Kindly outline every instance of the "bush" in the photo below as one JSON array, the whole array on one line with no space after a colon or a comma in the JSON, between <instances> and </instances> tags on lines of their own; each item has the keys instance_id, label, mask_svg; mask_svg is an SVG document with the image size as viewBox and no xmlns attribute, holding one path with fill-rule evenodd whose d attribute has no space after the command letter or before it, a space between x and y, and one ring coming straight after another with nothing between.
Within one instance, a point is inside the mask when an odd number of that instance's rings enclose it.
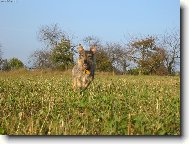
<instances>
[{"instance_id":1,"label":"bush","mask_svg":"<svg viewBox=\"0 0 189 144\"><path fill-rule=\"evenodd\" d=\"M128 72L126 73L133 75L139 75L139 70L140 72L139 68L135 68L128 70Z\"/></svg>"},{"instance_id":2,"label":"bush","mask_svg":"<svg viewBox=\"0 0 189 144\"><path fill-rule=\"evenodd\" d=\"M21 60L20 60L16 58L13 58L9 60L8 63L9 66L11 70L22 68L24 67L24 65Z\"/></svg>"}]
</instances>

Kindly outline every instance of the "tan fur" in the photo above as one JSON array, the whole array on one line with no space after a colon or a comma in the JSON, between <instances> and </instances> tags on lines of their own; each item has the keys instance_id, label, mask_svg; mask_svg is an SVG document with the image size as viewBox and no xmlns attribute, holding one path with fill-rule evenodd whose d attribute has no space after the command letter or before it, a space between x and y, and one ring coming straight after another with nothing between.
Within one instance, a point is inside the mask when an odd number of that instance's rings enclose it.
<instances>
[{"instance_id":1,"label":"tan fur","mask_svg":"<svg viewBox=\"0 0 189 144\"><path fill-rule=\"evenodd\" d=\"M72 72L72 76L73 82L72 86L74 91L77 89L84 90L87 88L94 78L94 55L96 51L96 47L94 47L89 51L85 51L81 45L82 44L79 44L78 49L79 55L80 55L75 66L73 67Z\"/></svg>"}]
</instances>

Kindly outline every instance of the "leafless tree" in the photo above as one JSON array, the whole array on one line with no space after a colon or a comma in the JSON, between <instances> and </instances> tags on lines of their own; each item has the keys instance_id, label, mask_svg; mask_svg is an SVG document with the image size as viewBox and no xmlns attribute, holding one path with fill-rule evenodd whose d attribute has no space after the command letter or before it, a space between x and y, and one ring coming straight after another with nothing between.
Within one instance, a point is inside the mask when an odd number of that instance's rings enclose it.
<instances>
[{"instance_id":1,"label":"leafless tree","mask_svg":"<svg viewBox=\"0 0 189 144\"><path fill-rule=\"evenodd\" d=\"M28 62L32 64L34 68L40 68L38 69L47 68L51 68L52 64L51 57L51 52L47 50L36 50L30 57L30 61Z\"/></svg>"},{"instance_id":2,"label":"leafless tree","mask_svg":"<svg viewBox=\"0 0 189 144\"><path fill-rule=\"evenodd\" d=\"M113 67L122 72L126 72L128 65L129 67L128 51L127 47L124 46L117 42L118 43L112 43L108 42L110 43L106 43L105 48L107 52L113 66Z\"/></svg>"},{"instance_id":3,"label":"leafless tree","mask_svg":"<svg viewBox=\"0 0 189 144\"><path fill-rule=\"evenodd\" d=\"M161 47L162 47L166 50L166 54L165 63L167 70L169 74L173 74L174 72L174 71L176 64L180 65L180 34L178 30L174 30L171 32L166 32L162 37L160 41L161 45Z\"/></svg>"},{"instance_id":4,"label":"leafless tree","mask_svg":"<svg viewBox=\"0 0 189 144\"><path fill-rule=\"evenodd\" d=\"M44 43L46 47L54 48L57 44L58 43L63 39L66 39L66 35L65 32L63 32L59 26L57 25L59 24L55 24L53 25L49 25L51 26L46 25L41 27L38 33L38 37L39 41Z\"/></svg>"},{"instance_id":5,"label":"leafless tree","mask_svg":"<svg viewBox=\"0 0 189 144\"><path fill-rule=\"evenodd\" d=\"M101 44L102 46L101 41L98 37L94 36L88 36L84 38L83 41L88 47L95 46L93 45L97 46L97 50L99 46L100 48Z\"/></svg>"},{"instance_id":6,"label":"leafless tree","mask_svg":"<svg viewBox=\"0 0 189 144\"><path fill-rule=\"evenodd\" d=\"M0 61L2 58L3 53L1 49L2 45L0 43Z\"/></svg>"},{"instance_id":7,"label":"leafless tree","mask_svg":"<svg viewBox=\"0 0 189 144\"><path fill-rule=\"evenodd\" d=\"M3 63L2 52L1 47L2 47L0 43L0 71L2 68Z\"/></svg>"}]
</instances>

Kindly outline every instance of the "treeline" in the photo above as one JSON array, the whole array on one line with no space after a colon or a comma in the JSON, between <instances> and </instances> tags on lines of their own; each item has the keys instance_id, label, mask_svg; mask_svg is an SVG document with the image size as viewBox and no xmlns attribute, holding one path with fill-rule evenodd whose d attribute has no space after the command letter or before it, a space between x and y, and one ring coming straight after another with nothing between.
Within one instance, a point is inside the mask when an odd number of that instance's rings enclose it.
<instances>
[{"instance_id":1,"label":"treeline","mask_svg":"<svg viewBox=\"0 0 189 144\"><path fill-rule=\"evenodd\" d=\"M155 36L144 36L130 37L129 40L123 40L120 42L104 42L98 38L94 36L88 36L83 39L81 43L83 43L86 47L90 47L92 45L97 45L96 60L96 70L100 72L111 72L115 74L149 75L174 75L178 70L180 73L180 33L176 30L172 30L174 31L164 33L163 35ZM31 55L29 59L30 64L32 64L32 68L39 69L67 70L72 68L74 64L74 60L77 54L77 45L79 44L74 44L74 37L61 30L61 29L56 23L55 25L45 26L41 27L38 33L38 40L44 44L44 49L34 51ZM0 70L6 70L17 69L25 66L23 64L19 59L15 58L8 60L4 60L0 56Z\"/></svg>"}]
</instances>

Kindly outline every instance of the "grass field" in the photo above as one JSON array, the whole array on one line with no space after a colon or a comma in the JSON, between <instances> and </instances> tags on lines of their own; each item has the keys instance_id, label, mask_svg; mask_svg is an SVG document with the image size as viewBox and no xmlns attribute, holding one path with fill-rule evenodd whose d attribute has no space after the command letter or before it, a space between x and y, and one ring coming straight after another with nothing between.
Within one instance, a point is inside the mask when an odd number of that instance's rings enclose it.
<instances>
[{"instance_id":1,"label":"grass field","mask_svg":"<svg viewBox=\"0 0 189 144\"><path fill-rule=\"evenodd\" d=\"M97 74L94 81L83 94L74 93L71 88L71 75L67 72L50 72L40 71L36 72L18 71L14 71L16 72L0 73L0 134L17 135L180 135L181 131L180 126L180 78L171 76L113 76L106 74Z\"/></svg>"}]
</instances>

